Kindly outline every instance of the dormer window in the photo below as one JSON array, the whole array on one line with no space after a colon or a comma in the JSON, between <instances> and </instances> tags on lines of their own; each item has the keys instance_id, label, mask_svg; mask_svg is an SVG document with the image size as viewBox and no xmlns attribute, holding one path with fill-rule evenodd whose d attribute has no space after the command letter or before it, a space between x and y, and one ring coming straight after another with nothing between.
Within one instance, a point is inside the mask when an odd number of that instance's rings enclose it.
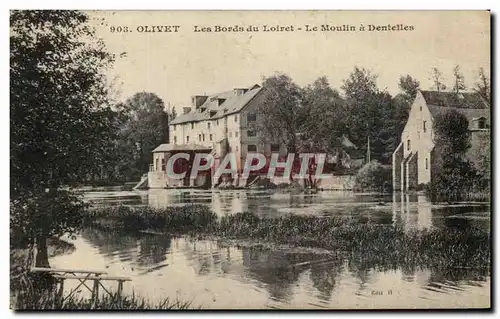
<instances>
[{"instance_id":1,"label":"dormer window","mask_svg":"<svg viewBox=\"0 0 500 319\"><path fill-rule=\"evenodd\" d=\"M411 149L411 142L409 138L407 141L407 150L410 151Z\"/></svg>"},{"instance_id":2,"label":"dormer window","mask_svg":"<svg viewBox=\"0 0 500 319\"><path fill-rule=\"evenodd\" d=\"M426 125L427 121L423 121L423 132L426 132Z\"/></svg>"}]
</instances>

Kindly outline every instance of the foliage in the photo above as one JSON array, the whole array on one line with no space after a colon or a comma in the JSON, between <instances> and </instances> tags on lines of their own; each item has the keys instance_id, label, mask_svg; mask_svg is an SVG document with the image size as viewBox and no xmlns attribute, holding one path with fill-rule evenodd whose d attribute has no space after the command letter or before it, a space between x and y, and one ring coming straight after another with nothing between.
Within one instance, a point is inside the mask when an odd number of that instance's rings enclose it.
<instances>
[{"instance_id":1,"label":"foliage","mask_svg":"<svg viewBox=\"0 0 500 319\"><path fill-rule=\"evenodd\" d=\"M104 47L101 41L95 40L93 30L87 25L88 15L75 11L27 11L12 11L10 18L11 29L10 42L10 71L11 183L11 195L16 196L27 190L51 188L79 181L87 174L91 174L95 169L95 162L102 160L106 143L102 137L107 135L111 127L112 113L107 93L104 71L113 62L113 57L104 51Z\"/></svg>"},{"instance_id":2,"label":"foliage","mask_svg":"<svg viewBox=\"0 0 500 319\"><path fill-rule=\"evenodd\" d=\"M106 80L106 72L115 58L107 53L101 40L95 38L94 30L88 24L88 16L83 12L54 10L46 11L11 11L10 20L10 118L11 140L10 146L11 178L11 238L15 238L16 242L31 245L36 238L38 249L37 262L48 265L45 236L57 235L77 229L81 222L80 215L84 205L68 191L57 190L64 185L74 185L99 171L99 165L108 161L107 152L111 142L104 137L113 134L115 115L111 108L112 102L108 95L109 90Z\"/></svg>"},{"instance_id":3,"label":"foliage","mask_svg":"<svg viewBox=\"0 0 500 319\"><path fill-rule=\"evenodd\" d=\"M446 158L457 157L463 157L471 145L470 143L469 124L468 119L461 113L454 110L450 110L439 114L435 117L433 122L434 142L443 152L443 154L446 154Z\"/></svg>"},{"instance_id":4,"label":"foliage","mask_svg":"<svg viewBox=\"0 0 500 319\"><path fill-rule=\"evenodd\" d=\"M200 231L211 225L216 221L217 217L207 206L201 205L185 205L187 206L176 207L158 208L146 207L136 208L124 206L120 206L109 208L98 208L90 210L85 218L87 223L93 223L98 220L100 224L105 224L112 225L116 228L128 228L137 230L152 229L164 229L170 232L177 232L189 230L192 231Z\"/></svg>"},{"instance_id":5,"label":"foliage","mask_svg":"<svg viewBox=\"0 0 500 319\"><path fill-rule=\"evenodd\" d=\"M310 85L306 86L303 90L303 103L305 110L305 120L302 126L302 130L301 143L309 143L308 152L335 152L336 149L342 146L342 138L346 133L345 121L346 113L344 107L344 102L337 91L331 88L326 77L320 77Z\"/></svg>"},{"instance_id":6,"label":"foliage","mask_svg":"<svg viewBox=\"0 0 500 319\"><path fill-rule=\"evenodd\" d=\"M458 64L454 66L453 71L454 81L453 88L452 90L456 93L458 93L466 89L464 76L463 75L460 69L460 67Z\"/></svg>"},{"instance_id":7,"label":"foliage","mask_svg":"<svg viewBox=\"0 0 500 319\"><path fill-rule=\"evenodd\" d=\"M446 89L446 85L444 83L445 78L444 77L441 71L436 67L435 67L431 69L430 78L430 79L433 83L433 89L439 92L444 90Z\"/></svg>"},{"instance_id":8,"label":"foliage","mask_svg":"<svg viewBox=\"0 0 500 319\"><path fill-rule=\"evenodd\" d=\"M106 295L102 296L95 306L90 298L71 296L60 305L56 296L52 291L32 291L13 302L12 308L17 311L44 310L91 310L95 311L106 310L175 310L194 309L190 301L171 300L167 298L157 302L150 302L145 298L135 294L122 296L121 302L115 292L112 296Z\"/></svg>"},{"instance_id":9,"label":"foliage","mask_svg":"<svg viewBox=\"0 0 500 319\"><path fill-rule=\"evenodd\" d=\"M302 96L300 87L287 75L278 73L276 75L264 78L263 85L265 89L265 97L262 103L260 103L257 109L257 121L256 128L261 135L260 137L265 141L269 141L273 142L278 141L286 145L289 153L296 153L297 135L300 131L300 125L303 121L304 117L304 109L302 106Z\"/></svg>"},{"instance_id":10,"label":"foliage","mask_svg":"<svg viewBox=\"0 0 500 319\"><path fill-rule=\"evenodd\" d=\"M468 130L469 124L467 118L462 114L454 110L438 114L433 121L434 140L436 151L435 167L437 168L433 174L429 189L431 193L457 194L466 191L470 191L476 181L477 175L473 165L466 159L466 153L470 146L470 135Z\"/></svg>"},{"instance_id":11,"label":"foliage","mask_svg":"<svg viewBox=\"0 0 500 319\"><path fill-rule=\"evenodd\" d=\"M391 184L391 172L387 169L382 166L379 162L375 161L371 161L363 166L358 172L355 178L355 189L368 190L384 191L387 186Z\"/></svg>"},{"instance_id":12,"label":"foliage","mask_svg":"<svg viewBox=\"0 0 500 319\"><path fill-rule=\"evenodd\" d=\"M456 230L452 229L445 231L438 229L410 231L401 227L385 226L372 224L367 220L361 222L353 217L298 215L291 214L278 217L261 217L253 213L245 212L220 217L214 220L206 220L206 227L199 227L197 231L189 231L185 228L183 233L190 233L199 236L215 236L220 239L229 239L260 241L272 244L284 244L291 246L322 248L346 254L346 256L363 256L364 260L369 260L375 264L390 265L400 265L403 261L406 265L444 267L488 267L490 262L490 234L482 230L473 228L465 230ZM115 225L109 225L107 229L116 229ZM103 210L102 217L107 213Z\"/></svg>"},{"instance_id":13,"label":"foliage","mask_svg":"<svg viewBox=\"0 0 500 319\"><path fill-rule=\"evenodd\" d=\"M120 128L117 153L121 155L122 161L118 163L118 170L121 175L126 175L126 179L130 180L139 178L143 173L148 171L149 165L152 161L152 150L160 144L164 143L168 143L168 115L165 109L164 103L155 93L139 92L130 97L124 104L120 104L119 110L123 113L124 119Z\"/></svg>"},{"instance_id":14,"label":"foliage","mask_svg":"<svg viewBox=\"0 0 500 319\"><path fill-rule=\"evenodd\" d=\"M491 87L490 80L486 74L484 69L485 68L481 67L478 72L478 80L475 85L475 89L474 90L478 93L487 101L488 105L491 105Z\"/></svg>"},{"instance_id":15,"label":"foliage","mask_svg":"<svg viewBox=\"0 0 500 319\"><path fill-rule=\"evenodd\" d=\"M411 104L415 98L418 90L419 90L420 86L420 85L419 81L415 79L408 74L404 76L400 76L398 86L399 88L407 99L407 103Z\"/></svg>"},{"instance_id":16,"label":"foliage","mask_svg":"<svg viewBox=\"0 0 500 319\"><path fill-rule=\"evenodd\" d=\"M355 67L353 71L345 81L342 87L346 98L346 113L347 117L345 126L348 128L349 136L353 143L366 154L368 137L370 138L371 154L371 158L378 160L384 163L389 163L393 152L399 142L399 137L396 130L398 117L396 117L397 109L390 94L379 90L376 84L376 76L366 69Z\"/></svg>"},{"instance_id":17,"label":"foliage","mask_svg":"<svg viewBox=\"0 0 500 319\"><path fill-rule=\"evenodd\" d=\"M477 148L477 152L478 152L477 156L476 169L478 170L478 174L484 179L489 181L491 172L491 139L489 134L483 134L479 136L479 144Z\"/></svg>"}]
</instances>

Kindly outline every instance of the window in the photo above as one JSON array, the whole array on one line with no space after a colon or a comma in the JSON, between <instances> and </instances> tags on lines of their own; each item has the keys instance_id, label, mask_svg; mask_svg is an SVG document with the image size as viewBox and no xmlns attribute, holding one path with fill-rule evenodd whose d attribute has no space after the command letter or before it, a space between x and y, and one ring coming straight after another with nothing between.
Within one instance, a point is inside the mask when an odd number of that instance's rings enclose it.
<instances>
[{"instance_id":1,"label":"window","mask_svg":"<svg viewBox=\"0 0 500 319\"><path fill-rule=\"evenodd\" d=\"M250 114L247 114L247 122L255 122L256 120L256 114L252 113L248 113Z\"/></svg>"},{"instance_id":2,"label":"window","mask_svg":"<svg viewBox=\"0 0 500 319\"><path fill-rule=\"evenodd\" d=\"M189 143L189 136L186 136L186 143Z\"/></svg>"},{"instance_id":3,"label":"window","mask_svg":"<svg viewBox=\"0 0 500 319\"><path fill-rule=\"evenodd\" d=\"M211 123L209 121L207 124L208 129L212 128L211 127Z\"/></svg>"},{"instance_id":4,"label":"window","mask_svg":"<svg viewBox=\"0 0 500 319\"><path fill-rule=\"evenodd\" d=\"M256 136L256 132L253 130L248 130L247 132L247 136L251 137Z\"/></svg>"},{"instance_id":5,"label":"window","mask_svg":"<svg viewBox=\"0 0 500 319\"><path fill-rule=\"evenodd\" d=\"M178 143L177 142L177 138L178 137L174 136L174 144Z\"/></svg>"},{"instance_id":6,"label":"window","mask_svg":"<svg viewBox=\"0 0 500 319\"><path fill-rule=\"evenodd\" d=\"M238 135L238 131L235 132L235 136L237 139Z\"/></svg>"},{"instance_id":7,"label":"window","mask_svg":"<svg viewBox=\"0 0 500 319\"><path fill-rule=\"evenodd\" d=\"M199 141L203 140L202 139L202 135L200 133L199 135Z\"/></svg>"},{"instance_id":8,"label":"window","mask_svg":"<svg viewBox=\"0 0 500 319\"><path fill-rule=\"evenodd\" d=\"M411 150L411 142L408 138L407 143L407 150Z\"/></svg>"},{"instance_id":9,"label":"window","mask_svg":"<svg viewBox=\"0 0 500 319\"><path fill-rule=\"evenodd\" d=\"M426 132L426 122L428 121L423 121L423 132Z\"/></svg>"},{"instance_id":10,"label":"window","mask_svg":"<svg viewBox=\"0 0 500 319\"><path fill-rule=\"evenodd\" d=\"M156 158L155 163L155 171L158 171L159 169L159 160L160 159Z\"/></svg>"},{"instance_id":11,"label":"window","mask_svg":"<svg viewBox=\"0 0 500 319\"><path fill-rule=\"evenodd\" d=\"M217 118L216 123L216 125L219 126L219 120Z\"/></svg>"},{"instance_id":12,"label":"window","mask_svg":"<svg viewBox=\"0 0 500 319\"><path fill-rule=\"evenodd\" d=\"M212 141L213 137L211 133L209 136L209 140Z\"/></svg>"},{"instance_id":13,"label":"window","mask_svg":"<svg viewBox=\"0 0 500 319\"><path fill-rule=\"evenodd\" d=\"M235 123L238 122L238 117L237 113L234 117L234 121Z\"/></svg>"},{"instance_id":14,"label":"window","mask_svg":"<svg viewBox=\"0 0 500 319\"><path fill-rule=\"evenodd\" d=\"M279 152L280 148L279 144L271 144L271 152Z\"/></svg>"},{"instance_id":15,"label":"window","mask_svg":"<svg viewBox=\"0 0 500 319\"><path fill-rule=\"evenodd\" d=\"M202 134L202 140L205 141L205 134Z\"/></svg>"},{"instance_id":16,"label":"window","mask_svg":"<svg viewBox=\"0 0 500 319\"><path fill-rule=\"evenodd\" d=\"M191 129L194 129L194 122L192 122L191 125Z\"/></svg>"},{"instance_id":17,"label":"window","mask_svg":"<svg viewBox=\"0 0 500 319\"><path fill-rule=\"evenodd\" d=\"M478 130L479 129L484 129L486 127L485 118L480 118L477 123Z\"/></svg>"},{"instance_id":18,"label":"window","mask_svg":"<svg viewBox=\"0 0 500 319\"><path fill-rule=\"evenodd\" d=\"M250 152L256 152L257 150L257 146L255 145L248 145L247 147L247 151Z\"/></svg>"},{"instance_id":19,"label":"window","mask_svg":"<svg viewBox=\"0 0 500 319\"><path fill-rule=\"evenodd\" d=\"M174 123L173 128L174 132L176 129L176 125Z\"/></svg>"},{"instance_id":20,"label":"window","mask_svg":"<svg viewBox=\"0 0 500 319\"><path fill-rule=\"evenodd\" d=\"M165 159L163 158L161 162L162 163L161 167L161 171L166 171Z\"/></svg>"},{"instance_id":21,"label":"window","mask_svg":"<svg viewBox=\"0 0 500 319\"><path fill-rule=\"evenodd\" d=\"M428 158L425 158L425 169L428 169Z\"/></svg>"},{"instance_id":22,"label":"window","mask_svg":"<svg viewBox=\"0 0 500 319\"><path fill-rule=\"evenodd\" d=\"M420 111L422 111L422 106L420 106Z\"/></svg>"}]
</instances>

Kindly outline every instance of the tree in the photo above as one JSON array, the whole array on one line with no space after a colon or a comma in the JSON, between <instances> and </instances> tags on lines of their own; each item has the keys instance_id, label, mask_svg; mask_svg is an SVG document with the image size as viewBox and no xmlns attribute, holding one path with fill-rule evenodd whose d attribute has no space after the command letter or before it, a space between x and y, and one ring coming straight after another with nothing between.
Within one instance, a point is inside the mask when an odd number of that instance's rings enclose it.
<instances>
[{"instance_id":1,"label":"tree","mask_svg":"<svg viewBox=\"0 0 500 319\"><path fill-rule=\"evenodd\" d=\"M412 77L408 74L404 76L400 76L398 86L400 90L401 90L405 97L407 97L409 101L409 104L411 104L415 98L418 90L419 90L420 86L420 82Z\"/></svg>"},{"instance_id":2,"label":"tree","mask_svg":"<svg viewBox=\"0 0 500 319\"><path fill-rule=\"evenodd\" d=\"M310 144L309 151L314 152L334 152L337 148L342 146L342 138L346 131L345 123L346 115L344 102L337 91L331 88L326 77L320 77L310 85L306 86L303 90L303 103L305 114L305 119L302 128L302 141L306 141Z\"/></svg>"},{"instance_id":3,"label":"tree","mask_svg":"<svg viewBox=\"0 0 500 319\"><path fill-rule=\"evenodd\" d=\"M122 146L122 151L127 152L126 163L129 163L129 170L135 169L129 178L139 178L143 173L148 171L149 166L152 162L152 152L159 144L168 143L168 115L165 109L164 102L155 93L139 92L130 97L121 107L121 111L125 114L126 118L121 130L120 135Z\"/></svg>"},{"instance_id":4,"label":"tree","mask_svg":"<svg viewBox=\"0 0 500 319\"><path fill-rule=\"evenodd\" d=\"M171 112L170 117L172 120L176 118L177 116L176 109L175 111L175 106L173 106Z\"/></svg>"},{"instance_id":5,"label":"tree","mask_svg":"<svg viewBox=\"0 0 500 319\"><path fill-rule=\"evenodd\" d=\"M478 93L487 101L488 105L491 105L491 89L490 80L485 73L485 71L483 67L481 67L478 72L478 76L479 78L475 85L475 89L474 90Z\"/></svg>"},{"instance_id":6,"label":"tree","mask_svg":"<svg viewBox=\"0 0 500 319\"><path fill-rule=\"evenodd\" d=\"M363 166L356 175L355 180L355 188L361 190L384 191L389 184L390 186L390 176L391 172L383 167L378 161L371 161Z\"/></svg>"},{"instance_id":7,"label":"tree","mask_svg":"<svg viewBox=\"0 0 500 319\"><path fill-rule=\"evenodd\" d=\"M258 113L256 127L261 134L262 141L279 141L285 145L289 153L296 153L297 141L297 136L301 129L301 124L304 119L304 109L302 106L302 93L300 88L288 75L279 73L273 76L265 78L263 82L264 94L264 100L257 108Z\"/></svg>"},{"instance_id":8,"label":"tree","mask_svg":"<svg viewBox=\"0 0 500 319\"><path fill-rule=\"evenodd\" d=\"M103 44L95 35L88 23L88 15L77 11L48 11L12 11L10 17L10 119L11 139L10 146L11 178L11 234L16 239L21 232L22 243L12 243L32 246L36 242L38 249L41 253L37 255L37 265L48 265L46 246L46 237L74 231L81 220L79 213L84 205L70 192L62 191L61 186L74 185L94 172L99 162L105 158L105 150L109 144L106 138L113 126L113 113L110 108L105 71L113 63L113 56L107 53Z\"/></svg>"},{"instance_id":9,"label":"tree","mask_svg":"<svg viewBox=\"0 0 500 319\"><path fill-rule=\"evenodd\" d=\"M432 80L434 89L439 92L446 89L446 85L443 83L444 79L443 75L437 67L435 67L431 69L431 73L430 78Z\"/></svg>"},{"instance_id":10,"label":"tree","mask_svg":"<svg viewBox=\"0 0 500 319\"><path fill-rule=\"evenodd\" d=\"M480 134L479 137L479 147L477 147L478 154L477 155L476 170L477 168L478 173L485 182L486 186L489 186L490 181L491 167L491 140L489 134Z\"/></svg>"},{"instance_id":11,"label":"tree","mask_svg":"<svg viewBox=\"0 0 500 319\"><path fill-rule=\"evenodd\" d=\"M394 127L396 134L396 136L400 137L405 125L406 125L408 118L410 109L415 99L417 93L420 88L420 82L408 75L400 76L398 85L402 93L396 95L393 100L393 104L395 109L394 117L393 119L395 123Z\"/></svg>"},{"instance_id":12,"label":"tree","mask_svg":"<svg viewBox=\"0 0 500 319\"><path fill-rule=\"evenodd\" d=\"M476 172L472 164L466 158L466 153L470 146L470 135L468 130L469 124L467 118L462 114L455 110L451 110L440 114L436 116L433 122L434 140L437 158L435 159L437 171L433 175L430 187L431 192L436 193L452 194L455 195L471 188L475 182Z\"/></svg>"},{"instance_id":13,"label":"tree","mask_svg":"<svg viewBox=\"0 0 500 319\"><path fill-rule=\"evenodd\" d=\"M346 125L349 136L353 143L365 153L367 153L367 142L370 137L370 151L372 158L387 163L390 159L399 138L396 134L394 116L395 108L390 94L379 90L376 84L377 76L372 74L366 69L355 67L353 71L345 81L342 87L346 98Z\"/></svg>"},{"instance_id":14,"label":"tree","mask_svg":"<svg viewBox=\"0 0 500 319\"><path fill-rule=\"evenodd\" d=\"M453 71L454 80L453 91L457 94L466 89L464 77L460 70L460 68L458 64L454 66Z\"/></svg>"}]
</instances>

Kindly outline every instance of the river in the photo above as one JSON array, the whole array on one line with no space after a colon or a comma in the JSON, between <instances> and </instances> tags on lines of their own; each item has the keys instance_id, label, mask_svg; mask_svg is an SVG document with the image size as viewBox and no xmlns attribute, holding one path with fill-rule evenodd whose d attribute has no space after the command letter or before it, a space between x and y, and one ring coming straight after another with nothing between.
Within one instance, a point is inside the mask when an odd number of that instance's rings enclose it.
<instances>
[{"instance_id":1,"label":"river","mask_svg":"<svg viewBox=\"0 0 500 319\"><path fill-rule=\"evenodd\" d=\"M272 308L423 308L490 307L490 279L487 269L430 269L424 266L414 267L403 264L388 269L377 265L370 265L357 258L339 258L331 252L314 249L239 245L212 240L196 240L141 233L106 232L94 229L86 229L72 241L77 248L72 254L54 257L50 261L53 267L104 270L111 274L131 277L133 281L125 284L126 293L134 291L152 301L158 301L166 297L188 301L203 308L237 308L241 309ZM281 216L289 213L352 216L363 222L367 221L383 224L401 225L406 229L438 228L444 231L450 228L478 227L490 231L490 206L480 203L456 203L452 205L433 205L424 196L355 194L338 192L322 192L312 195L294 195L265 191L152 190L139 192L85 192L85 198L96 205L148 205L156 207L198 203L208 205L219 215L251 210L262 216ZM66 286L67 291L72 288L71 284Z\"/></svg>"}]
</instances>

